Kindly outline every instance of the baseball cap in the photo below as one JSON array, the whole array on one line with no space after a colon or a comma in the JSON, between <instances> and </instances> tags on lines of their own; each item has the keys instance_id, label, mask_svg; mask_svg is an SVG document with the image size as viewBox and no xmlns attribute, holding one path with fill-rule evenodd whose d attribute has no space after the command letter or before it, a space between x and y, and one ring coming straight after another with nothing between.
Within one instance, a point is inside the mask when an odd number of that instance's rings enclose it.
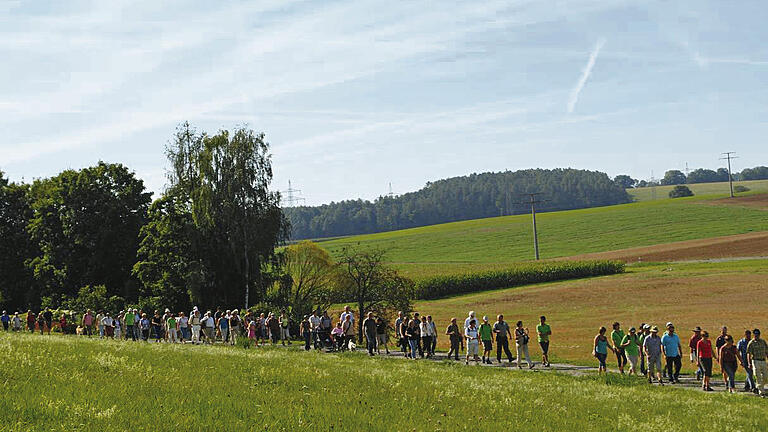
<instances>
[{"instance_id":1,"label":"baseball cap","mask_svg":"<svg viewBox=\"0 0 768 432\"><path fill-rule=\"evenodd\" d=\"M636 331L636 328L634 327L632 327L628 330L631 332Z\"/></svg>"}]
</instances>

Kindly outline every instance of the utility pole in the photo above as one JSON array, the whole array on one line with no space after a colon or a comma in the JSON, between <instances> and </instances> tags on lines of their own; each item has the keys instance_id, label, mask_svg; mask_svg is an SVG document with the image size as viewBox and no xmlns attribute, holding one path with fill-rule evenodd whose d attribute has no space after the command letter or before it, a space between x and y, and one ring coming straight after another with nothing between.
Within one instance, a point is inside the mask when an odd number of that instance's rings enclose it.
<instances>
[{"instance_id":1,"label":"utility pole","mask_svg":"<svg viewBox=\"0 0 768 432\"><path fill-rule=\"evenodd\" d=\"M534 244L535 260L539 260L540 258L537 232L536 213L535 205L544 202L536 200L536 196L542 193L528 193L523 195L529 197L529 201L519 204L530 204L531 206L532 222L533 228Z\"/></svg>"},{"instance_id":2,"label":"utility pole","mask_svg":"<svg viewBox=\"0 0 768 432\"><path fill-rule=\"evenodd\" d=\"M732 152L724 152L720 154L724 155L726 156L719 159L723 160L727 160L728 166L728 176L730 192L730 197L734 199L734 193L732 181L733 177L731 171L731 159L739 158L736 156L732 156L735 152L730 151Z\"/></svg>"}]
</instances>

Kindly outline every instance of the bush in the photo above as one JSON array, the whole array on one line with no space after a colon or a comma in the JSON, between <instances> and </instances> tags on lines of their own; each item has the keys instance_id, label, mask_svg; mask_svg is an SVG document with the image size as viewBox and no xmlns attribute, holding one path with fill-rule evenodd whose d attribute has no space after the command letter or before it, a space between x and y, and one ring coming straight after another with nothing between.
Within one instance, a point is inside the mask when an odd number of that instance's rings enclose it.
<instances>
[{"instance_id":1,"label":"bush","mask_svg":"<svg viewBox=\"0 0 768 432\"><path fill-rule=\"evenodd\" d=\"M686 186L681 185L677 185L669 192L669 196L670 198L674 198L687 197L694 196L693 192Z\"/></svg>"},{"instance_id":2,"label":"bush","mask_svg":"<svg viewBox=\"0 0 768 432\"><path fill-rule=\"evenodd\" d=\"M451 275L431 277L416 282L415 299L435 299L453 295L489 290L499 289L538 283L623 273L626 265L620 261L604 261L591 261L553 262L524 264L504 270L482 272L459 275Z\"/></svg>"},{"instance_id":3,"label":"bush","mask_svg":"<svg viewBox=\"0 0 768 432\"><path fill-rule=\"evenodd\" d=\"M741 193L750 191L751 190L747 187L742 185L737 185L735 186L734 187L734 192L737 193Z\"/></svg>"}]
</instances>

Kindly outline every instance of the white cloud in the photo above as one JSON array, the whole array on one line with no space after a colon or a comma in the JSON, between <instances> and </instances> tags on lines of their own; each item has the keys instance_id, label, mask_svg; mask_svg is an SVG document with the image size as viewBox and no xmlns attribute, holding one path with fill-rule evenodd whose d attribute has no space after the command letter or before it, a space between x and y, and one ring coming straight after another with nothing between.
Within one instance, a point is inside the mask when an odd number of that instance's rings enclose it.
<instances>
[{"instance_id":1,"label":"white cloud","mask_svg":"<svg viewBox=\"0 0 768 432\"><path fill-rule=\"evenodd\" d=\"M588 80L591 74L601 49L605 43L605 39L599 39L593 49L579 79L574 87L571 91L567 107L567 113L573 113L574 110L579 98L580 94Z\"/></svg>"}]
</instances>

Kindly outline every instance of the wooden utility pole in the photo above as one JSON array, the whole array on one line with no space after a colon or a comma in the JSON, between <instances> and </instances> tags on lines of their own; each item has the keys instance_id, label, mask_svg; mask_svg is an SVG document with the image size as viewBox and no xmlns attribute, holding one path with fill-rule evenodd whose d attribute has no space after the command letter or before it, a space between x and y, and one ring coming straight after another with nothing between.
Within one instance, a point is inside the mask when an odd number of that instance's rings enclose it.
<instances>
[{"instance_id":1,"label":"wooden utility pole","mask_svg":"<svg viewBox=\"0 0 768 432\"><path fill-rule=\"evenodd\" d=\"M732 182L733 178L731 171L731 159L739 158L735 156L731 156L736 152L723 152L725 153L721 153L726 156L722 158L719 159L723 160L727 160L728 166L728 177L730 192L730 197L734 199L734 193L733 186Z\"/></svg>"},{"instance_id":2,"label":"wooden utility pole","mask_svg":"<svg viewBox=\"0 0 768 432\"><path fill-rule=\"evenodd\" d=\"M529 194L522 194L529 197L529 201L525 202L525 204L530 204L531 208L533 230L534 246L535 260L539 260L540 258L538 240L537 232L536 213L535 205L545 201L537 201L536 198L537 195L541 195L541 193L527 193Z\"/></svg>"}]
</instances>

